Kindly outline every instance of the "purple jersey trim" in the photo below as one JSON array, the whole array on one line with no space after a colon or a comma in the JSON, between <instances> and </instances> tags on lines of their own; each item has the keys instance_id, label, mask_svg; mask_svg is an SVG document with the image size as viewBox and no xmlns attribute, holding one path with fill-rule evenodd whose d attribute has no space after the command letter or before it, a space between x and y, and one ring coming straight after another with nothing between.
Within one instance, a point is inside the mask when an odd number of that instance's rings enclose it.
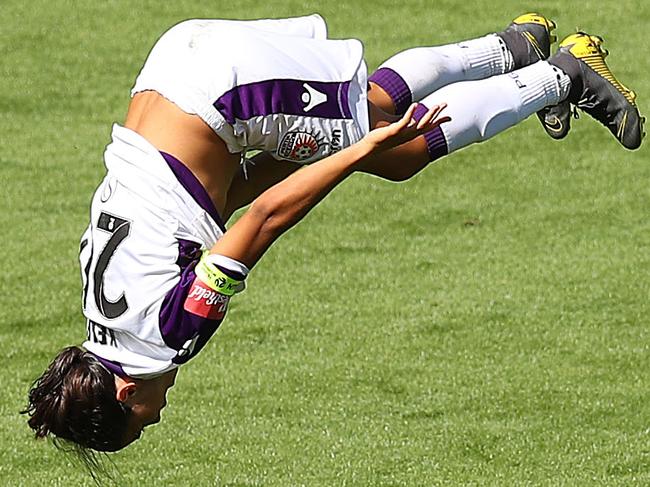
<instances>
[{"instance_id":1,"label":"purple jersey trim","mask_svg":"<svg viewBox=\"0 0 650 487\"><path fill-rule=\"evenodd\" d=\"M201 245L195 242L179 239L179 252L176 264L180 267L180 280L167 294L164 299L160 310L159 323L161 334L166 344L172 349L180 350L186 342L198 334L200 325L201 317L196 320L191 319L194 315L187 314L183 308L185 298L196 276L194 270L201 256Z\"/></svg>"},{"instance_id":2,"label":"purple jersey trim","mask_svg":"<svg viewBox=\"0 0 650 487\"><path fill-rule=\"evenodd\" d=\"M89 353L98 361L110 372L122 378L127 378L128 376L124 371L121 364L117 362L108 360L103 358L96 354L92 352L88 351L87 353Z\"/></svg>"},{"instance_id":3,"label":"purple jersey trim","mask_svg":"<svg viewBox=\"0 0 650 487\"><path fill-rule=\"evenodd\" d=\"M175 350L179 351L187 346L188 342L193 341L192 348L187 353L178 355L172 359L172 363L181 364L187 362L201 350L219 327L223 319L211 319L196 315L184 309L185 301L196 277L194 270L202 254L200 244L187 240L179 239L179 252L176 264L180 267L180 279L176 286L167 293L163 300L159 317L159 323L161 335L166 345ZM236 279L243 277L237 273L220 267L224 272Z\"/></svg>"},{"instance_id":4,"label":"purple jersey trim","mask_svg":"<svg viewBox=\"0 0 650 487\"><path fill-rule=\"evenodd\" d=\"M447 142L440 126L424 134L427 145L428 152L430 157L430 161L433 161L442 157L448 154L448 147ZM425 115L428 109L425 105L419 103L416 108L414 113L413 118L418 121Z\"/></svg>"},{"instance_id":5,"label":"purple jersey trim","mask_svg":"<svg viewBox=\"0 0 650 487\"><path fill-rule=\"evenodd\" d=\"M180 183L194 199L213 219L225 234L226 229L222 219L205 189L193 173L179 160L170 154L160 151L161 154Z\"/></svg>"},{"instance_id":6,"label":"purple jersey trim","mask_svg":"<svg viewBox=\"0 0 650 487\"><path fill-rule=\"evenodd\" d=\"M217 99L212 105L218 110L228 123L233 124L238 120L248 120L254 117L281 114L336 119L352 119L348 96L350 82L330 82L284 79L274 79L236 86Z\"/></svg>"},{"instance_id":7,"label":"purple jersey trim","mask_svg":"<svg viewBox=\"0 0 650 487\"><path fill-rule=\"evenodd\" d=\"M412 92L403 78L396 72L389 68L380 68L369 77L369 81L373 82L383 89L392 99L395 107L396 114L400 115L404 114L412 102Z\"/></svg>"}]
</instances>

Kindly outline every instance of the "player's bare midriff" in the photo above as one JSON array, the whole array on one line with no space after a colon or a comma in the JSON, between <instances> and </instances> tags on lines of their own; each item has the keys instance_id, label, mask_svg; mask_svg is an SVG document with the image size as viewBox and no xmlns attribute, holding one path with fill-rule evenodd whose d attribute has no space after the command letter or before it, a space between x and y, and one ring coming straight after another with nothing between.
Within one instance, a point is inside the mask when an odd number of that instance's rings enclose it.
<instances>
[{"instance_id":1,"label":"player's bare midriff","mask_svg":"<svg viewBox=\"0 0 650 487\"><path fill-rule=\"evenodd\" d=\"M228 190L235 174L239 168L240 154L230 154L225 144L201 118L187 113L155 91L145 91L135 95L131 100L124 125L142 136L159 150L171 154L184 163L196 176L210 196L220 214L224 211Z\"/></svg>"}]
</instances>

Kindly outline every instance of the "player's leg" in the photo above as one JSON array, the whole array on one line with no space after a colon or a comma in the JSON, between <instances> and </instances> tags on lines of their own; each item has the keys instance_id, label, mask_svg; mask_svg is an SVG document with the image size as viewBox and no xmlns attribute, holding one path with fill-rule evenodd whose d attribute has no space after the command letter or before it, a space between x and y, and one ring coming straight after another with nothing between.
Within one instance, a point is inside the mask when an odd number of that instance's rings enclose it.
<instances>
[{"instance_id":1,"label":"player's leg","mask_svg":"<svg viewBox=\"0 0 650 487\"><path fill-rule=\"evenodd\" d=\"M641 117L635 103L635 95L616 80L604 60L606 52L601 46L601 38L578 32L561 42L560 51L547 61L543 61L510 73L483 80L462 82L449 85L424 98L416 113L416 118L426 112L427 106L444 103L449 105L443 114L452 117L451 121L415 140L397 148L367 168L367 172L397 181L407 179L425 167L428 163L473 143L484 141L514 125L543 108L554 106L562 102L570 102L606 126L619 142L628 149L638 149L644 136L643 127L645 119ZM382 124L381 113L375 108L371 113L373 124Z\"/></svg>"},{"instance_id":2,"label":"player's leg","mask_svg":"<svg viewBox=\"0 0 650 487\"><path fill-rule=\"evenodd\" d=\"M538 14L526 14L515 19L504 31L479 38L442 46L413 48L396 54L383 63L369 78L370 83L369 100L378 107L390 114L403 114L411 103L422 99L442 87L456 82L483 79L515 70L547 58L550 53L550 45L556 40L551 31L555 28L555 23Z\"/></svg>"},{"instance_id":3,"label":"player's leg","mask_svg":"<svg viewBox=\"0 0 650 487\"><path fill-rule=\"evenodd\" d=\"M480 80L455 83L445 86L421 100L415 115L416 119L426 113L427 107L443 103L448 105L442 115L450 116L452 120L419 138L392 150L366 168L366 172L394 181L400 181L408 179L433 161L473 143L481 142L513 126L544 107L557 104L568 96L571 85L571 79L558 68L544 61L513 72ZM386 123L377 109L371 111L371 126Z\"/></svg>"}]
</instances>

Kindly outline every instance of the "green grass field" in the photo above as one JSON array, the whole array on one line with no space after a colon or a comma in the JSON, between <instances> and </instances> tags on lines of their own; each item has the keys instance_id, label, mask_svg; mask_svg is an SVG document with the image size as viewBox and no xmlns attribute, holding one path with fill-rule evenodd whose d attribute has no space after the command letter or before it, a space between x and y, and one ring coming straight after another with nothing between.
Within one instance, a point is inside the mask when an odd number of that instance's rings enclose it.
<instances>
[{"instance_id":1,"label":"green grass field","mask_svg":"<svg viewBox=\"0 0 650 487\"><path fill-rule=\"evenodd\" d=\"M533 118L494 139L443 159L407 183L393 184L366 176L354 175L272 249L250 276L248 290L234 301L227 321L208 347L181 371L161 423L130 448L113 456L118 485L338 486L527 485L531 486L650 485L650 328L650 242L648 149L626 153L601 125L583 115L565 142L550 141ZM103 172L102 154L113 122L122 122L131 85L153 41L170 25L191 17L249 18L290 16L319 12L328 20L331 37L355 37L363 40L370 69L397 50L416 45L442 44L499 30L525 10L538 10L558 20L560 37L579 27L605 36L612 68L623 83L636 89L642 111L650 110L650 62L646 50L650 4L636 0L611 2L421 1L190 1L163 2L3 0L0 9L0 227L2 231L0 314L0 343L3 392L0 398L0 485L93 485L83 469L46 442L35 442L20 411L30 385L60 348L84 340L77 255L79 238L86 224L89 199Z\"/></svg>"}]
</instances>

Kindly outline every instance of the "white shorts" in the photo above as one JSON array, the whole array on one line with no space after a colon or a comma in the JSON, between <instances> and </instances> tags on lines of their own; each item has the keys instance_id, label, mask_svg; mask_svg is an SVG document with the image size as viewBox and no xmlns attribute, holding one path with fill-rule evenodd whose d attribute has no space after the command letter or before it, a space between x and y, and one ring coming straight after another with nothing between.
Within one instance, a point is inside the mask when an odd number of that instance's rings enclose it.
<instances>
[{"instance_id":1,"label":"white shorts","mask_svg":"<svg viewBox=\"0 0 650 487\"><path fill-rule=\"evenodd\" d=\"M80 255L83 289L83 312L88 321L88 339L83 346L99 357L117 365L124 375L144 378L158 375L183 363L196 354L218 327L222 320L209 320L187 314L182 307L193 278L193 270L202 249L210 249L222 235L225 229L207 193L186 167L172 157L161 153L137 133L116 125L104 156L108 173L94 195L91 205L90 224L82 238Z\"/></svg>"},{"instance_id":2,"label":"white shorts","mask_svg":"<svg viewBox=\"0 0 650 487\"><path fill-rule=\"evenodd\" d=\"M197 114L223 139L232 153L260 150L270 152L275 158L309 164L359 140L369 131L367 100L367 71L363 56L363 46L359 40L328 40L324 20L318 15L289 19L246 21L211 20L188 20L174 26L158 40L148 57L132 89L132 95L147 90L156 91L190 114Z\"/></svg>"}]
</instances>

